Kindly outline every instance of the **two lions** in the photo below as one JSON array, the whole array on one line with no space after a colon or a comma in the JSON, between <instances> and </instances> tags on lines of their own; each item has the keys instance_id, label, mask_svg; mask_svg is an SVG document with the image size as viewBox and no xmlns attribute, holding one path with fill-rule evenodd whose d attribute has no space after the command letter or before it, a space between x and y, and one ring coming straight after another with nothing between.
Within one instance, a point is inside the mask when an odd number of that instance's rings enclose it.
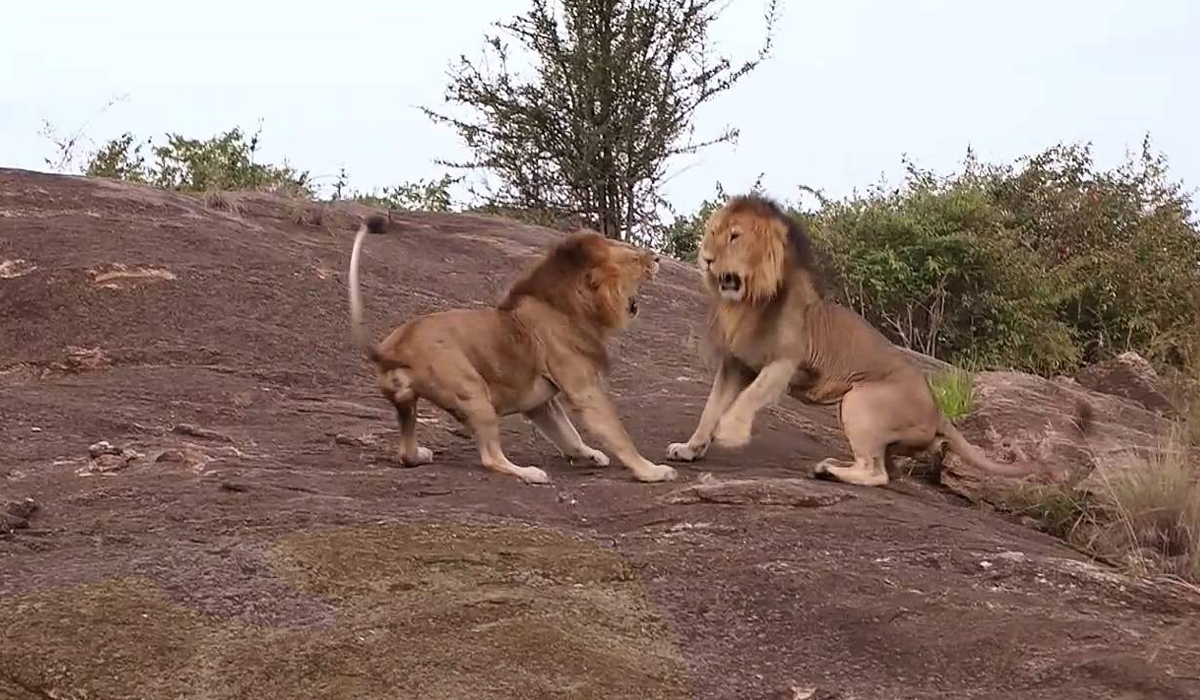
<instances>
[{"instance_id":1,"label":"two lions","mask_svg":"<svg viewBox=\"0 0 1200 700\"><path fill-rule=\"evenodd\" d=\"M713 306L709 336L721 359L705 407L690 439L668 446L668 458L680 461L701 460L713 440L725 448L748 445L756 413L786 394L812 404L840 404L839 416L854 459L850 462L829 458L816 465L814 474L857 485L878 486L888 484L887 454L916 454L944 439L963 460L984 471L1006 476L1023 476L1035 470L1031 465L1003 465L993 462L965 440L956 428L941 415L926 379L895 345L853 311L825 299L817 286L815 266L809 242L797 223L770 200L756 195L733 198L709 218L699 249L698 263Z\"/></svg>"},{"instance_id":2,"label":"two lions","mask_svg":"<svg viewBox=\"0 0 1200 700\"><path fill-rule=\"evenodd\" d=\"M364 327L359 280L359 258L366 233L382 233L387 224L382 216L372 216L359 228L352 249L348 280L351 324L356 343L375 367L378 387L395 408L400 426L399 459L406 467L429 463L434 458L431 450L418 444L415 433L418 400L427 399L469 427L474 435L482 464L488 469L515 476L528 483L548 483L549 477L541 468L513 465L500 446L499 417L520 412L568 458L588 460L603 467L610 463L606 454L585 444L559 401L560 392L581 413L586 426L640 481L655 482L676 479L673 467L651 463L636 450L604 388L602 376L608 362L604 341L613 332L626 327L637 313L637 295L642 283L655 277L659 264L656 254L585 231L565 238L544 255L524 277L511 286L503 300L493 308L450 310L410 319L377 344L371 342Z\"/></svg>"}]
</instances>

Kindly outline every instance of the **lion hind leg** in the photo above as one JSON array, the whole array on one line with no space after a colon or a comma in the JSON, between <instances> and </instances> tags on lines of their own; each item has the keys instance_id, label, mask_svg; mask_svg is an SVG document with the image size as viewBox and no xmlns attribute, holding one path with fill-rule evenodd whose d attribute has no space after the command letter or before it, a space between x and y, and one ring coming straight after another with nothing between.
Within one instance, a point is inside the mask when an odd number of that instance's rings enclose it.
<instances>
[{"instance_id":1,"label":"lion hind leg","mask_svg":"<svg viewBox=\"0 0 1200 700\"><path fill-rule=\"evenodd\" d=\"M485 468L500 473L515 476L527 483L536 484L548 484L551 480L545 471L535 467L523 467L515 464L507 458L501 447L498 415L485 394L477 394L462 403L460 410L474 434L479 452L481 462Z\"/></svg>"},{"instance_id":2,"label":"lion hind leg","mask_svg":"<svg viewBox=\"0 0 1200 700\"><path fill-rule=\"evenodd\" d=\"M412 378L405 369L393 369L379 373L379 387L387 399L392 403L397 415L400 435L398 443L397 457L401 465L408 467L416 467L433 461L433 451L419 445L416 438L417 414L417 405L419 397L412 386Z\"/></svg>"},{"instance_id":3,"label":"lion hind leg","mask_svg":"<svg viewBox=\"0 0 1200 700\"><path fill-rule=\"evenodd\" d=\"M417 399L406 402L393 402L397 414L400 431L398 454L399 462L406 467L414 467L431 463L433 459L433 453L431 449L419 445L416 436L417 414Z\"/></svg>"},{"instance_id":4,"label":"lion hind leg","mask_svg":"<svg viewBox=\"0 0 1200 700\"><path fill-rule=\"evenodd\" d=\"M814 475L828 477L850 484L864 486L883 486L890 482L887 467L887 450L889 445L895 441L896 433L892 428L887 412L887 401L877 402L882 393L873 387L856 387L846 394L841 405L841 422L854 459L851 463L831 458L823 460L814 467Z\"/></svg>"}]
</instances>

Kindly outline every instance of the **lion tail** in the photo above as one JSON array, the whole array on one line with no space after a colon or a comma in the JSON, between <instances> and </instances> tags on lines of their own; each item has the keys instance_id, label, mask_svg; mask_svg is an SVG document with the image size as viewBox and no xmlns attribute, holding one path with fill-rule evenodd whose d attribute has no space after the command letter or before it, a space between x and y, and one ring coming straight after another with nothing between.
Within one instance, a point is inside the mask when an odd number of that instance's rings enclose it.
<instances>
[{"instance_id":1,"label":"lion tail","mask_svg":"<svg viewBox=\"0 0 1200 700\"><path fill-rule=\"evenodd\" d=\"M1010 464L1001 464L990 459L979 449L967 441L954 425L948 419L943 418L937 434L947 439L952 451L969 464L983 471L1001 476L1014 477L1026 476L1034 472L1043 470L1036 463L1022 462ZM1086 436L1092 432L1094 411L1092 405L1081 398L1075 402L1075 422L1081 433Z\"/></svg>"},{"instance_id":2,"label":"lion tail","mask_svg":"<svg viewBox=\"0 0 1200 700\"><path fill-rule=\"evenodd\" d=\"M386 231L386 221L382 215L372 215L360 225L353 244L349 266L348 285L351 327L354 341L368 359L376 362L378 358L378 351L372 342L363 322L363 308L359 277L359 267L363 241L367 233L378 234Z\"/></svg>"}]
</instances>

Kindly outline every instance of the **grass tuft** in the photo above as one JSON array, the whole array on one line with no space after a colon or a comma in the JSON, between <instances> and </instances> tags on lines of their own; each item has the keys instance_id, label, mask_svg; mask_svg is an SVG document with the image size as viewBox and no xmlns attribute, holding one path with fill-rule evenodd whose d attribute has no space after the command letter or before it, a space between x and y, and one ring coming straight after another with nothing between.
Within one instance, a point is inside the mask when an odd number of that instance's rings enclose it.
<instances>
[{"instance_id":1,"label":"grass tuft","mask_svg":"<svg viewBox=\"0 0 1200 700\"><path fill-rule=\"evenodd\" d=\"M1168 575L1200 583L1200 470L1191 446L1189 425L1181 421L1175 425L1159 447L1144 455L1128 454L1123 457L1124 463L1096 470L1088 488L1059 484L1017 484L1005 495L1003 504L1007 509L1037 521L1043 530L1063 538L1087 552L1123 566L1130 574L1142 576Z\"/></svg>"},{"instance_id":2,"label":"grass tuft","mask_svg":"<svg viewBox=\"0 0 1200 700\"><path fill-rule=\"evenodd\" d=\"M958 369L948 371L937 374L929 382L934 395L938 408L945 417L952 422L956 421L969 414L973 405L974 395L973 381L971 373Z\"/></svg>"}]
</instances>

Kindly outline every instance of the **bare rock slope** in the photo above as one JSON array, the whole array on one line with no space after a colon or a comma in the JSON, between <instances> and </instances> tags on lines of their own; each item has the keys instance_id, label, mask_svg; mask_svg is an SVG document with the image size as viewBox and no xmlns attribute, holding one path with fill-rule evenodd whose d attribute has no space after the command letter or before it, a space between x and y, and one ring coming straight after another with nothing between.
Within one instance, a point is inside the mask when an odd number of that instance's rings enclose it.
<instances>
[{"instance_id":1,"label":"bare rock slope","mask_svg":"<svg viewBox=\"0 0 1200 700\"><path fill-rule=\"evenodd\" d=\"M547 698L1164 699L1200 698L1200 606L1187 592L1137 583L1087 562L1056 540L1006 521L939 489L901 480L886 489L857 489L808 479L813 460L846 451L832 412L783 403L760 423L752 446L736 454L717 450L673 484L635 484L622 469L570 466L517 419L506 423L505 441L515 462L545 466L556 483L536 488L483 472L469 440L446 416L428 408L419 416L423 439L436 450L437 463L416 469L395 468L393 420L347 336L344 276L353 228L367 210L349 205L320 210L263 195L227 196L220 211L200 200L100 181L0 169L0 503L7 504L0 539L0 698ZM392 234L369 239L363 267L367 311L377 335L409 314L493 300L553 233L488 217L413 214L397 217ZM710 380L696 353L703 308L692 270L671 263L643 301L641 320L615 344L614 392L631 434L654 457L692 430Z\"/></svg>"}]
</instances>

